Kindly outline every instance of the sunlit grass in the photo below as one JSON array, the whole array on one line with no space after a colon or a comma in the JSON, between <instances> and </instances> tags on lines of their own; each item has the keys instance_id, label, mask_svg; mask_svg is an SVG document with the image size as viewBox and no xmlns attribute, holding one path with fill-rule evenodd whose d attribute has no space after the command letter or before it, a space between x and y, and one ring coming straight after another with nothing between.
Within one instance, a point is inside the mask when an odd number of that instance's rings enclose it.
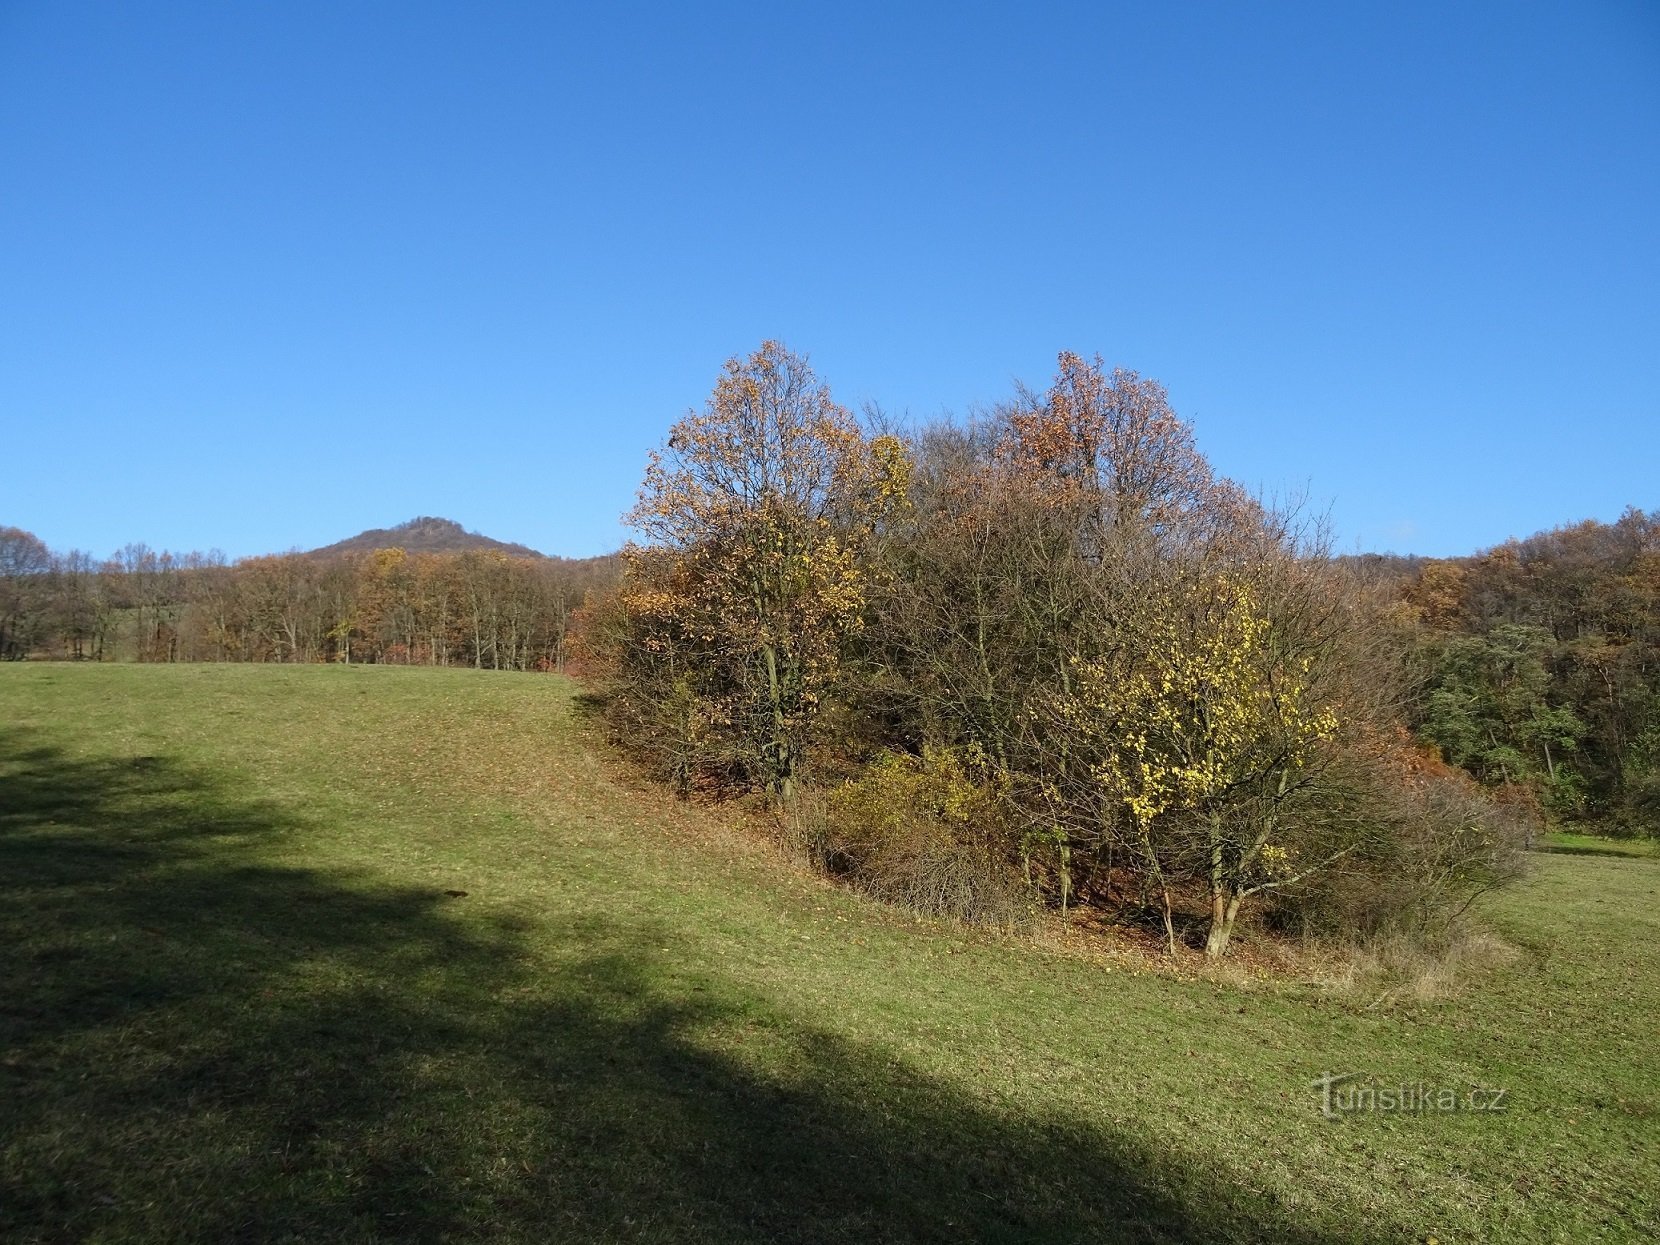
<instances>
[{"instance_id":1,"label":"sunlit grass","mask_svg":"<svg viewBox=\"0 0 1660 1245\"><path fill-rule=\"evenodd\" d=\"M549 1240L1639 1240L1656 1230L1660 1089L1652 1040L1660 1003L1660 860L1553 856L1481 914L1519 953L1453 1000L1412 1004L1279 981L1190 981L1050 951L1040 937L982 935L885 910L807 876L720 811L692 809L634 781L587 742L573 718L571 684L549 677L438 670L21 665L0 670L0 1238L24 1240L412 1239ZM1505 1093L1505 1111L1322 1116L1311 1082L1324 1072Z\"/></svg>"}]
</instances>

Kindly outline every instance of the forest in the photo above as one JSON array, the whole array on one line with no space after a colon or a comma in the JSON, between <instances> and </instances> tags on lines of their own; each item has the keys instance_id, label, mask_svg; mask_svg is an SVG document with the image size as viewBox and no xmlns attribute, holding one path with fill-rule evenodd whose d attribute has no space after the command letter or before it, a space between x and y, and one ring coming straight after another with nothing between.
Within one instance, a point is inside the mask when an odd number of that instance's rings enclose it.
<instances>
[{"instance_id":1,"label":"forest","mask_svg":"<svg viewBox=\"0 0 1660 1245\"><path fill-rule=\"evenodd\" d=\"M201 557L128 546L110 560L53 552L31 532L0 528L0 655L78 660L394 663L579 673L616 743L687 799L752 798L817 868L887 901L976 922L1007 923L1037 908L1091 907L1222 956L1242 921L1293 934L1438 931L1479 892L1506 881L1544 825L1645 838L1660 824L1660 521L1632 508L1613 524L1583 522L1456 559L1334 555L1319 516L1265 503L1215 473L1157 381L1066 352L1046 389L1021 389L973 419L904 427L842 408L804 358L773 342L729 363L705 406L678 422L649 463L630 523L639 538L614 556L575 562L488 551Z\"/></svg>"},{"instance_id":2,"label":"forest","mask_svg":"<svg viewBox=\"0 0 1660 1245\"><path fill-rule=\"evenodd\" d=\"M1589 521L1509 542L1473 557L1404 566L1400 606L1418 665L1410 712L1412 724L1422 739L1492 789L1523 787L1556 822L1587 823L1616 834L1653 836L1660 825L1660 515L1630 508L1613 525Z\"/></svg>"},{"instance_id":3,"label":"forest","mask_svg":"<svg viewBox=\"0 0 1660 1245\"><path fill-rule=\"evenodd\" d=\"M103 562L79 551L56 555L32 533L0 527L0 658L17 659L33 655L71 660L335 662L447 665L518 671L563 670L573 614L591 588L616 577L616 558L569 559L514 556L500 551L410 552L397 546L328 556L294 553L252 557L230 563L216 555L176 555L133 543Z\"/></svg>"}]
</instances>

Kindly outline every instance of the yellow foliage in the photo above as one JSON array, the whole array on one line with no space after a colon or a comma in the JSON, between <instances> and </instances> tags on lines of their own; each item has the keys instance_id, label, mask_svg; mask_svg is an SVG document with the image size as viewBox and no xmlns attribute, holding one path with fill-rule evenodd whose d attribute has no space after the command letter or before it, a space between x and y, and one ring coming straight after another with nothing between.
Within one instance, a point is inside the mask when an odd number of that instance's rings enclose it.
<instances>
[{"instance_id":1,"label":"yellow foliage","mask_svg":"<svg viewBox=\"0 0 1660 1245\"><path fill-rule=\"evenodd\" d=\"M973 745L965 749L925 746L921 757L885 752L857 778L846 782L829 796L829 806L836 821L849 830L875 836L891 833L924 819L958 831L987 820L996 787L982 752Z\"/></svg>"},{"instance_id":2,"label":"yellow foliage","mask_svg":"<svg viewBox=\"0 0 1660 1245\"><path fill-rule=\"evenodd\" d=\"M1220 578L1212 585L1209 607L1197 618L1181 618L1167 612L1150 620L1146 658L1127 673L1106 659L1076 663L1075 691L1061 707L1069 719L1105 737L1094 776L1143 829L1167 811L1202 807L1268 762L1293 768L1306 762L1311 747L1335 733L1338 723L1331 708L1311 703L1307 678L1311 664L1305 659L1289 665L1277 660L1271 648L1270 624L1249 585Z\"/></svg>"}]
</instances>

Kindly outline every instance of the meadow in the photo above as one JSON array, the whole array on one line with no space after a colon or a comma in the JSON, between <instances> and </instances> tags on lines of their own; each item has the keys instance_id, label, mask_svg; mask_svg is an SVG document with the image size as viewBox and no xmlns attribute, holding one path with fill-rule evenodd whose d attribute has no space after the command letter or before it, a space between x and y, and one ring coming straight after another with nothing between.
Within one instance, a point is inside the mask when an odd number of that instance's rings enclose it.
<instances>
[{"instance_id":1,"label":"meadow","mask_svg":"<svg viewBox=\"0 0 1660 1245\"><path fill-rule=\"evenodd\" d=\"M691 806L629 776L576 711L577 686L561 677L380 666L5 664L0 672L0 1237L9 1241L432 1240L553 1241L1615 1241L1660 1235L1660 858L1605 854L1593 839L1535 854L1524 882L1481 900L1472 917L1510 950L1445 998L1422 1000L1285 976L1176 974L1131 958L1087 954L1051 928L1001 935L915 918L823 883L727 809ZM1323 1111L1317 1078L1456 1094L1456 1106Z\"/></svg>"}]
</instances>

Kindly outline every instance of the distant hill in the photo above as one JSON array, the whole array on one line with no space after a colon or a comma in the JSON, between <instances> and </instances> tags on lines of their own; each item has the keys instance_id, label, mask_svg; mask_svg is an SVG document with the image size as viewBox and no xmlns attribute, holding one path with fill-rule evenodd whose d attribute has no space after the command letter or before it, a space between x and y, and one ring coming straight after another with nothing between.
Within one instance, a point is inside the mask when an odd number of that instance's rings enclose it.
<instances>
[{"instance_id":1,"label":"distant hill","mask_svg":"<svg viewBox=\"0 0 1660 1245\"><path fill-rule=\"evenodd\" d=\"M388 529L371 529L330 545L309 551L308 556L327 557L370 553L376 550L397 547L409 553L458 553L471 550L500 552L510 556L543 559L546 555L520 544L503 542L466 530L455 521L438 517L422 516Z\"/></svg>"}]
</instances>

